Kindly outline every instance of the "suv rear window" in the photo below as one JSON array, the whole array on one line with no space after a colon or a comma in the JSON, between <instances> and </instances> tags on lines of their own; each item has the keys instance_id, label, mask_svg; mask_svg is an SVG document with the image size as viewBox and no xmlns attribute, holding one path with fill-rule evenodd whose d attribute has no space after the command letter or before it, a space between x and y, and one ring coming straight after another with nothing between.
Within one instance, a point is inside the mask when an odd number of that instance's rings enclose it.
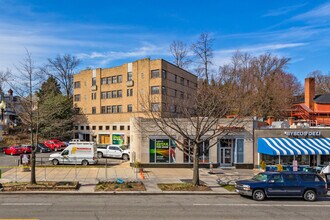
<instances>
[{"instance_id":1,"label":"suv rear window","mask_svg":"<svg viewBox=\"0 0 330 220\"><path fill-rule=\"evenodd\" d=\"M320 182L321 180L319 176L312 174L299 174L299 176L303 182Z\"/></svg>"}]
</instances>

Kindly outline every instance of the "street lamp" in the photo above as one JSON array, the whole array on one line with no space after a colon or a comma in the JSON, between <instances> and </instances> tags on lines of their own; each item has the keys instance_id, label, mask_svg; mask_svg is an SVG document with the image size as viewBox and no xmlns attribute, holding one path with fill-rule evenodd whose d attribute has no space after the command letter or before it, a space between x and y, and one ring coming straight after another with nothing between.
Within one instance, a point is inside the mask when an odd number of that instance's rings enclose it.
<instances>
[{"instance_id":1,"label":"street lamp","mask_svg":"<svg viewBox=\"0 0 330 220\"><path fill-rule=\"evenodd\" d=\"M0 101L1 117L1 122L4 122L4 112L6 108L6 104L4 98L4 94L1 88L0 89Z\"/></svg>"}]
</instances>

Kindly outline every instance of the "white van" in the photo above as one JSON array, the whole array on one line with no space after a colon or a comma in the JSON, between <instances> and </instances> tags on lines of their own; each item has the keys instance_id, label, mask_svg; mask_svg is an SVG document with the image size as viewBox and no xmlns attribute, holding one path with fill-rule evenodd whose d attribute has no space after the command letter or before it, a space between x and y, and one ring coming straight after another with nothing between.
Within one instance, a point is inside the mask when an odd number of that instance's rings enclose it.
<instances>
[{"instance_id":1,"label":"white van","mask_svg":"<svg viewBox=\"0 0 330 220\"><path fill-rule=\"evenodd\" d=\"M49 159L52 163L53 165L64 164L83 164L81 165L96 164L97 162L97 148L95 143L93 142L84 142L80 141L75 143L70 143L68 147L66 147L63 151L59 153L51 154Z\"/></svg>"}]
</instances>

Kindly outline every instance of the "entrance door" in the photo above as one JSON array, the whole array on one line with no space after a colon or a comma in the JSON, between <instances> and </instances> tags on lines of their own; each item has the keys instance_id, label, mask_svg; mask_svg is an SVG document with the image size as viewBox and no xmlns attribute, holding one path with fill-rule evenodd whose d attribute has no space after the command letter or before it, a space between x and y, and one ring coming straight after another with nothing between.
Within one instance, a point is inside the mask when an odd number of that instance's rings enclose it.
<instances>
[{"instance_id":1,"label":"entrance door","mask_svg":"<svg viewBox=\"0 0 330 220\"><path fill-rule=\"evenodd\" d=\"M227 166L232 165L232 153L231 148L220 148L220 165L222 165Z\"/></svg>"}]
</instances>

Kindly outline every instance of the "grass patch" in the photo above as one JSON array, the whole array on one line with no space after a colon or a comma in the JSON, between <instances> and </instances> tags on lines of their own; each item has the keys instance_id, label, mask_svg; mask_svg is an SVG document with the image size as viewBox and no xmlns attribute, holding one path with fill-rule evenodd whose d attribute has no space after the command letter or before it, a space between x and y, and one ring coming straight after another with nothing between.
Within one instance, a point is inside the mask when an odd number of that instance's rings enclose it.
<instances>
[{"instance_id":1,"label":"grass patch","mask_svg":"<svg viewBox=\"0 0 330 220\"><path fill-rule=\"evenodd\" d=\"M211 189L205 185L194 186L193 184L189 183L162 183L157 186L163 191L211 191Z\"/></svg>"},{"instance_id":2,"label":"grass patch","mask_svg":"<svg viewBox=\"0 0 330 220\"><path fill-rule=\"evenodd\" d=\"M222 185L222 187L231 192L234 192L235 190L235 186L233 185Z\"/></svg>"},{"instance_id":3,"label":"grass patch","mask_svg":"<svg viewBox=\"0 0 330 220\"><path fill-rule=\"evenodd\" d=\"M46 181L40 181L36 183L38 184L31 184L28 182L16 182L2 183L3 191L54 191L73 191L79 188L79 182L74 182L76 181L70 182L66 182Z\"/></svg>"},{"instance_id":4,"label":"grass patch","mask_svg":"<svg viewBox=\"0 0 330 220\"><path fill-rule=\"evenodd\" d=\"M100 182L96 185L95 190L96 191L144 191L146 190L143 183L141 182L126 182L119 184L121 183L113 182Z\"/></svg>"}]
</instances>

